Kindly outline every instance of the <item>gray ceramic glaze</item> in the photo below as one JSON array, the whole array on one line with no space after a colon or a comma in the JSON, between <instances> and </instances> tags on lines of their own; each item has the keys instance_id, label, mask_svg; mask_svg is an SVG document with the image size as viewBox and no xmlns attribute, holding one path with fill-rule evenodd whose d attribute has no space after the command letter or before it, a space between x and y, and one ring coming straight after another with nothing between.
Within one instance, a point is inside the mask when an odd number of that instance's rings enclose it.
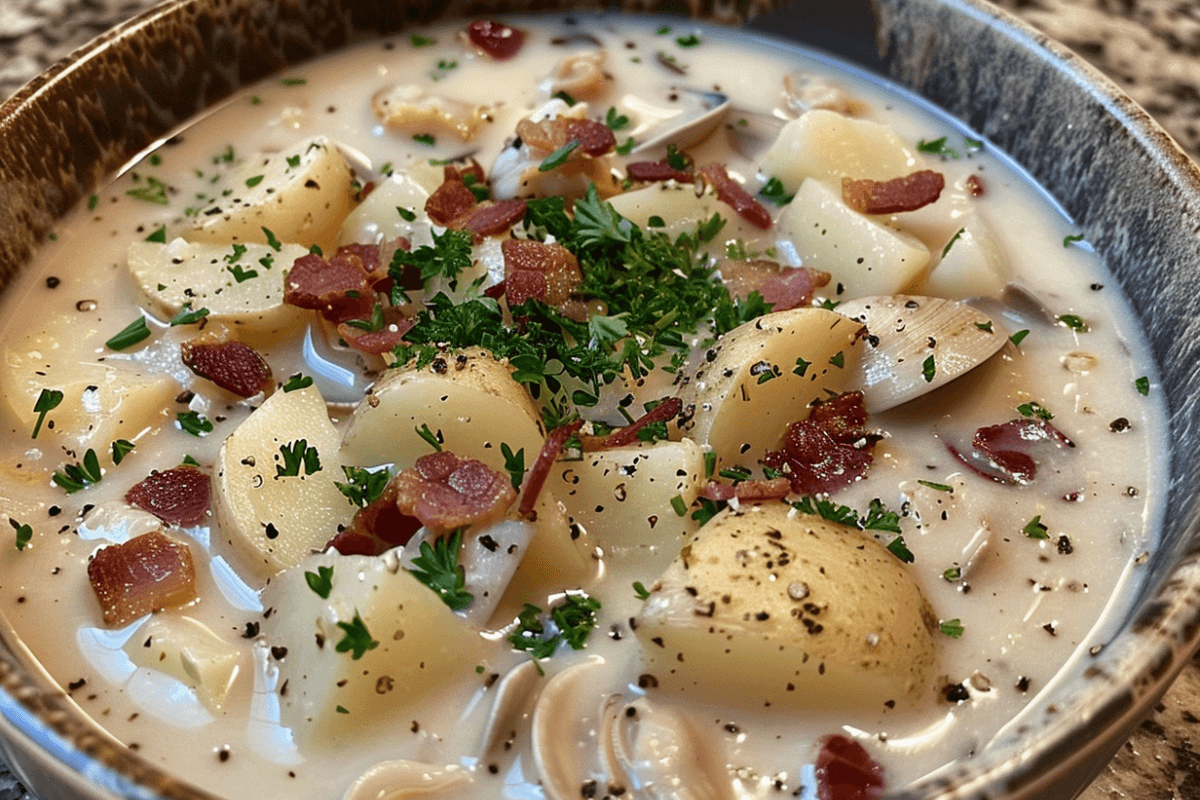
<instances>
[{"instance_id":1,"label":"gray ceramic glaze","mask_svg":"<svg viewBox=\"0 0 1200 800\"><path fill-rule=\"evenodd\" d=\"M904 798L1069 798L1079 791L1154 704L1200 639L1200 543L1197 536L1197 475L1200 321L1200 174L1147 115L1078 58L1001 12L975 0L880 0L831 4L799 0L755 22L756 27L822 46L883 71L983 134L1050 190L1105 259L1143 323L1158 365L1154 391L1165 393L1170 414L1171 482L1162 542L1143 567L1149 575L1125 631L1082 667L1080 680L1021 735L899 795ZM130 157L240 86L353 40L386 33L463 9L475 17L504 11L572 6L556 0L451 3L356 0L181 0L153 10L76 53L0 106L0 287L22 267L61 215ZM0 745L29 785L44 798L203 798L208 796L171 780L78 715L69 699L28 663L19 642L2 640L0 650ZM688 4L628 1L628 9L670 11L730 22L770 10L768 0L693 0Z\"/></svg>"}]
</instances>

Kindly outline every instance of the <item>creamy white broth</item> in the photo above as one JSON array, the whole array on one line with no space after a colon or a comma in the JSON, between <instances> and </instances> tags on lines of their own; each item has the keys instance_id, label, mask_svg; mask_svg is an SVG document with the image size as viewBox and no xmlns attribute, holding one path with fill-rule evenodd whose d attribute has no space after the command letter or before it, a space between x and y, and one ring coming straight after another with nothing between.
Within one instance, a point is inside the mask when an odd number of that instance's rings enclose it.
<instances>
[{"instance_id":1,"label":"creamy white broth","mask_svg":"<svg viewBox=\"0 0 1200 800\"><path fill-rule=\"evenodd\" d=\"M437 44L415 47L408 34L296 69L242 93L156 150L65 221L36 263L7 293L3 337L6 362L47 344L33 337L56 324L55 352L71 352L72 360L155 361L176 381L154 426L135 439L137 449L98 484L71 496L49 482L53 471L82 457L53 429L29 439L29 426L10 409L2 490L9 517L34 528L31 547L1 549L0 603L22 641L85 713L142 756L231 799L271 793L317 798L340 796L355 777L382 760L400 758L472 768L475 782L463 795L538 796L526 739L518 739L518 757L494 775L475 760L495 678L528 657L509 653L369 735L340 734L332 744L310 736L294 737L271 721L273 698L267 645L245 637L248 623L262 623L259 584L210 525L171 534L192 544L200 602L161 615L193 617L241 650L240 669L226 700L217 708L159 672L134 668L119 647L144 635L144 619L121 631L106 631L85 570L96 549L158 526L148 514L130 531L104 522L122 518L123 494L152 470L174 467L186 453L211 472L221 443L250 412L251 403L233 403L179 366L170 343L194 335L195 328L158 329L146 343L114 355L103 343L137 315L138 296L125 268L127 246L164 225L173 236L188 206L200 207L228 167L220 157L230 144L242 159L324 134L399 172L427 160L473 154L487 170L520 119L547 99L539 84L564 54L536 25L520 22L531 34L519 58L495 63L458 43L459 25L427 32ZM1071 226L986 147L959 160L925 156L926 167L945 172L947 189L939 204L986 217L1015 278L1054 314L1077 314L1091 327L1087 332L996 315L1009 333L1028 327L1031 335L967 376L911 404L872 416L866 427L887 432L866 479L834 497L861 511L875 498L904 512L904 538L915 559L909 568L940 619L962 621L962 638L939 637L939 661L925 706L880 715L819 709L804 714L766 710L736 698L718 705L650 690L653 701L682 706L722 755L730 784L741 797L799 790L819 736L840 731L863 741L894 788L978 751L1000 733L1036 716L1042 693L1070 677L1109 634L1142 553L1150 550L1163 466L1155 444L1163 434L1161 409L1135 389L1135 379L1152 372L1123 301L1097 261L1082 248L1062 246ZM670 21L671 34L656 35L657 20L623 23L580 17L576 26L606 41L614 86L590 107L593 119L630 92L662 104L674 86L720 89L746 110L772 114L786 71L829 72L833 67L775 44L746 47L727 32ZM1026 487L999 487L971 473L949 454L934 432L963 434L1013 418L1018 403L1041 402L1077 447ZM658 573L629 560L607 559L602 583L583 586L604 605L585 651L563 650L542 665L550 676L594 656L606 660L595 693L644 694L641 647L628 625L642 605L629 586L653 581ZM382 126L371 111L372 95L392 82L421 83L436 94L497 107L476 139L463 144L440 130L433 148ZM965 155L961 131L846 71L832 77L861 104L861 117L886 122L909 144L944 136ZM755 190L755 164L728 152L719 135L690 150L698 163L717 159ZM279 380L301 369L311 374L295 340L262 348ZM214 432L200 439L177 430L174 413L191 408L214 420ZM153 176L167 183L169 204L157 205L127 195ZM931 249L959 224L952 212L928 225ZM653 64L656 50L672 52L689 70L684 78ZM970 173L984 177L986 195L967 199L962 183ZM1030 540L1021 527L1040 514L1050 538ZM976 558L965 583L941 575ZM704 43L684 49L673 40L695 30ZM970 699L951 704L945 692L960 684ZM952 495L918 484L919 480L956 487ZM186 388L196 394L187 404L172 399ZM749 58L757 59L755 69L729 69Z\"/></svg>"}]
</instances>

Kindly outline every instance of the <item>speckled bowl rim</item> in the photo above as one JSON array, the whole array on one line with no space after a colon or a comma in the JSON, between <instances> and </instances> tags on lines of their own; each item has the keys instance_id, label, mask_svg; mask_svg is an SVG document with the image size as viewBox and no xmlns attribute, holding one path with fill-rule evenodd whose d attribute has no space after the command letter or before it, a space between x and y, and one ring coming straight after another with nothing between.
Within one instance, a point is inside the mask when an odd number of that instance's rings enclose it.
<instances>
[{"instance_id":1,"label":"speckled bowl rim","mask_svg":"<svg viewBox=\"0 0 1200 800\"><path fill-rule=\"evenodd\" d=\"M1200 425L1200 299L1200 171L1157 125L1111 82L1067 50L1016 19L978 0L875 0L882 63L895 81L925 96L1002 148L1053 192L1121 280L1159 358L1154 390L1166 393L1173 448L1163 546L1149 558L1147 580L1126 633L1109 642L1088 670L1089 689L1066 700L1058 715L1016 752L989 753L892 795L905 798L999 798L1068 797L1098 770L1159 698L1200 641L1199 466L1186 457ZM369 31L382 32L464 10L475 16L516 8L517 2L407 2L404 14L378 12L369 0L174 0L140 15L58 63L0 107L0 283L13 276L62 215L131 155L236 88ZM0 635L0 746L29 781L51 786L93 782L95 797L206 798L210 796L174 780L78 718L62 690L50 690L19 642ZM687 9L698 16L727 21L769 10L770 0L692 0ZM680 10L653 1L626 0L626 10ZM125 72L138 76L118 93ZM531 1L538 9L570 4ZM1138 274L1152 264L1154 281ZM223 22L242 32L223 34Z\"/></svg>"}]
</instances>

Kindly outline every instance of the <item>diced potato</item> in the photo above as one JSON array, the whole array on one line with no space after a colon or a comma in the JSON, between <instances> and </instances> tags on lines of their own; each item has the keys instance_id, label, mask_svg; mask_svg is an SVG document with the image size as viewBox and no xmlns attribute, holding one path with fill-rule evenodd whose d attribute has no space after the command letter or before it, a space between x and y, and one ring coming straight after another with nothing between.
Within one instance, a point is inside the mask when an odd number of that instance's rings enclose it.
<instances>
[{"instance_id":1,"label":"diced potato","mask_svg":"<svg viewBox=\"0 0 1200 800\"><path fill-rule=\"evenodd\" d=\"M191 241L225 244L232 242L244 244L269 242L263 228L269 229L278 241L302 244L305 249L314 244L331 253L341 226L352 205L351 173L345 161L332 142L324 137L314 137L277 153L256 155L225 178L225 184L233 189L233 194L197 214L197 224L183 235Z\"/></svg>"},{"instance_id":2,"label":"diced potato","mask_svg":"<svg viewBox=\"0 0 1200 800\"><path fill-rule=\"evenodd\" d=\"M892 703L911 706L930 694L938 654L935 638L939 623L918 585L897 558L861 531L793 511L785 503L771 503L723 513L702 528L652 588L634 629L650 661L648 668L664 691L736 699L751 708L773 707L840 708L879 712Z\"/></svg>"},{"instance_id":3,"label":"diced potato","mask_svg":"<svg viewBox=\"0 0 1200 800\"><path fill-rule=\"evenodd\" d=\"M55 446L77 460L91 447L105 465L111 461L111 442L123 438L136 443L139 439L171 418L169 406L181 387L168 375L154 373L139 367L96 362L95 348L105 334L75 318L60 317L38 333L7 338L3 350L4 368L0 372L0 395L26 437L31 435L39 415L33 410L43 389L62 391L64 400L48 414L33 444L48 449Z\"/></svg>"},{"instance_id":4,"label":"diced potato","mask_svg":"<svg viewBox=\"0 0 1200 800\"><path fill-rule=\"evenodd\" d=\"M506 463L500 445L507 444L514 453L523 450L526 467L532 465L544 441L544 426L528 392L511 377L511 367L477 347L458 354L445 354L419 370L414 363L387 371L370 394L353 412L342 443L342 457L347 464L370 466L391 463L399 470L412 467L419 457L430 452L432 446L417 433L424 425L438 438L444 449L464 458L476 459L504 475Z\"/></svg>"},{"instance_id":5,"label":"diced potato","mask_svg":"<svg viewBox=\"0 0 1200 800\"><path fill-rule=\"evenodd\" d=\"M365 243L379 243L403 236L415 245L430 244L432 240L429 232L430 222L424 210L430 192L409 173L405 172L395 174L379 183L363 202L348 215L343 224L338 244ZM405 220L397 208L410 212L415 218L411 221Z\"/></svg>"},{"instance_id":6,"label":"diced potato","mask_svg":"<svg viewBox=\"0 0 1200 800\"><path fill-rule=\"evenodd\" d=\"M903 176L920 169L918 154L909 148L889 126L865 120L851 119L833 111L814 109L787 123L780 132L775 142L764 156L760 169L762 173L778 178L790 192L795 192L806 178L830 181L840 186L841 178L885 180Z\"/></svg>"},{"instance_id":7,"label":"diced potato","mask_svg":"<svg viewBox=\"0 0 1200 800\"><path fill-rule=\"evenodd\" d=\"M215 504L222 534L250 569L263 579L294 565L314 549L319 549L338 532L338 525L347 523L352 515L352 507L334 483L345 480L338 455L339 434L328 418L325 402L315 386L289 392L277 391L232 432L222 445L217 462ZM310 464L298 464L295 475L280 475L281 470L286 472L284 450L296 455L316 450L319 468L312 471Z\"/></svg>"},{"instance_id":8,"label":"diced potato","mask_svg":"<svg viewBox=\"0 0 1200 800\"><path fill-rule=\"evenodd\" d=\"M593 541L609 555L631 557L660 570L675 555L687 536L695 532L698 525L690 516L677 514L671 503L675 497L685 510L697 498L705 483L704 451L689 438L676 442L663 442L584 453L582 460L557 462L545 486L566 507L569 521L582 526L591 533Z\"/></svg>"},{"instance_id":9,"label":"diced potato","mask_svg":"<svg viewBox=\"0 0 1200 800\"><path fill-rule=\"evenodd\" d=\"M949 249L941 260L930 272L926 279L925 292L934 296L960 300L976 297L999 297L1010 276L1010 269L1003 257L997 244L986 228L986 224L981 219L971 219L948 244Z\"/></svg>"},{"instance_id":10,"label":"diced potato","mask_svg":"<svg viewBox=\"0 0 1200 800\"><path fill-rule=\"evenodd\" d=\"M285 275L297 258L308 254L307 249L293 244L284 245L278 252L268 245L250 244L236 246L188 242L177 238L166 244L139 241L131 244L128 253L128 267L152 310L162 319L171 319L187 304L194 310L208 308L210 322L230 325L237 333L238 338L251 344L264 341L303 322L308 312L283 303ZM240 283L234 273L243 277Z\"/></svg>"},{"instance_id":11,"label":"diced potato","mask_svg":"<svg viewBox=\"0 0 1200 800\"><path fill-rule=\"evenodd\" d=\"M272 579L263 592L263 606L278 610L262 622L262 631L271 645L286 648L286 656L278 659L280 684L288 684L280 699L284 722L301 738L334 747L359 737L375 726L395 724L398 713L408 715L420 703L439 700L440 689L487 661L495 648L452 612L434 592L401 567L394 556L373 557L324 554L312 556ZM322 568L331 569L328 599L322 598L306 581L306 572L319 578Z\"/></svg>"},{"instance_id":12,"label":"diced potato","mask_svg":"<svg viewBox=\"0 0 1200 800\"><path fill-rule=\"evenodd\" d=\"M850 209L842 200L840 192L817 180L807 179L776 222L779 249L794 256L800 265L831 273L831 287L842 287L841 298L846 299L863 296L898 293L918 282L930 259L930 251L921 241Z\"/></svg>"},{"instance_id":13,"label":"diced potato","mask_svg":"<svg viewBox=\"0 0 1200 800\"><path fill-rule=\"evenodd\" d=\"M858 354L861 325L824 308L803 308L764 315L723 335L700 361L700 366L686 381L679 394L684 406L676 425L679 433L717 452L717 466L754 465L767 451L779 449L781 437L789 424L807 417L811 402L845 390Z\"/></svg>"},{"instance_id":14,"label":"diced potato","mask_svg":"<svg viewBox=\"0 0 1200 800\"><path fill-rule=\"evenodd\" d=\"M740 239L744 242L752 242L762 237L763 231L742 218L728 205L720 201L710 189L697 196L693 184L656 183L639 189L614 196L609 201L621 215L642 228L647 228L650 217L659 216L665 223L664 231L673 237L684 232L694 233L699 223L707 221L715 214L719 214L727 222L718 235L720 243Z\"/></svg>"},{"instance_id":15,"label":"diced potato","mask_svg":"<svg viewBox=\"0 0 1200 800\"><path fill-rule=\"evenodd\" d=\"M124 649L135 664L171 675L196 691L201 700L211 707L218 708L222 706L239 671L240 654L237 647L223 640L205 625L189 617L155 616L127 642Z\"/></svg>"},{"instance_id":16,"label":"diced potato","mask_svg":"<svg viewBox=\"0 0 1200 800\"><path fill-rule=\"evenodd\" d=\"M553 594L587 585L596 575L600 563L595 557L594 538L585 530L569 522L563 506L545 486L538 497L534 510L536 518L536 531L521 562L509 583L509 587L492 618L515 618L526 601L545 606L546 599Z\"/></svg>"},{"instance_id":17,"label":"diced potato","mask_svg":"<svg viewBox=\"0 0 1200 800\"><path fill-rule=\"evenodd\" d=\"M431 127L446 133L456 134L463 142L472 140L486 121L490 121L492 109L482 106L473 106L461 101L427 93L422 87L412 84L406 84L389 87L376 93L372 99L372 108L377 118L389 127L420 133L428 133Z\"/></svg>"}]
</instances>

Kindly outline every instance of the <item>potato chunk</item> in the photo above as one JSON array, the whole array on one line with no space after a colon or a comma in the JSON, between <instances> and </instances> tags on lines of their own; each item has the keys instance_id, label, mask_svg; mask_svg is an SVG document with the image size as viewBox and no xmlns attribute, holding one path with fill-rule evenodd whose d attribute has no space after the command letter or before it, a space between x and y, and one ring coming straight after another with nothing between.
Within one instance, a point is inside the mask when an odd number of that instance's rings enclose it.
<instances>
[{"instance_id":1,"label":"potato chunk","mask_svg":"<svg viewBox=\"0 0 1200 800\"><path fill-rule=\"evenodd\" d=\"M221 707L239 671L240 652L237 647L223 640L205 625L189 617L158 617L153 619L125 644L125 650L135 664L170 675L195 690L204 703L214 708Z\"/></svg>"},{"instance_id":2,"label":"potato chunk","mask_svg":"<svg viewBox=\"0 0 1200 800\"><path fill-rule=\"evenodd\" d=\"M390 370L379 380L370 396L355 409L343 438L342 456L346 463L367 466L392 463L399 469L411 468L419 457L432 451L429 443L417 432L425 425L439 439L443 448L462 458L476 459L503 474L506 465L500 445L507 444L514 453L523 449L525 465L532 465L545 439L542 421L527 391L511 377L512 368L481 349L471 349L458 354L445 354L421 369L415 363Z\"/></svg>"},{"instance_id":3,"label":"potato chunk","mask_svg":"<svg viewBox=\"0 0 1200 800\"><path fill-rule=\"evenodd\" d=\"M802 308L764 315L725 334L703 357L698 368L687 380L680 394L684 406L677 425L679 433L715 450L719 466L755 464L767 451L777 449L788 423L807 417L809 403L843 391L861 343L861 325L824 309Z\"/></svg>"},{"instance_id":4,"label":"potato chunk","mask_svg":"<svg viewBox=\"0 0 1200 800\"><path fill-rule=\"evenodd\" d=\"M225 178L233 192L231 196L200 212L196 226L183 234L191 241L217 243L267 243L266 227L278 241L300 243L305 249L314 244L331 253L341 226L352 205L351 172L335 145L324 137L314 137L277 153L256 155Z\"/></svg>"},{"instance_id":5,"label":"potato chunk","mask_svg":"<svg viewBox=\"0 0 1200 800\"><path fill-rule=\"evenodd\" d=\"M784 503L771 503L723 513L701 529L656 583L637 620L636 632L645 649L651 671L665 690L730 698L729 686L738 686L735 696L749 707L778 706L826 709L835 707L879 711L890 702L909 704L929 694L937 657L937 619L917 584L898 560L874 540L859 531L794 511Z\"/></svg>"},{"instance_id":6,"label":"potato chunk","mask_svg":"<svg viewBox=\"0 0 1200 800\"><path fill-rule=\"evenodd\" d=\"M441 689L486 661L493 647L447 607L437 594L402 568L394 554L376 557L323 554L310 557L272 579L262 594L264 606L279 610L263 621L262 630L272 647L286 655L278 659L280 685L288 685L281 697L283 720L301 739L319 738L331 747L365 733L370 727L395 722L398 713L408 714L415 705L437 698ZM305 577L311 573L318 587L329 592L324 599Z\"/></svg>"},{"instance_id":7,"label":"potato chunk","mask_svg":"<svg viewBox=\"0 0 1200 800\"><path fill-rule=\"evenodd\" d=\"M216 482L216 509L222 532L228 543L260 577L266 578L287 567L293 566L312 550L321 547L337 533L337 525L348 522L353 510L334 482L344 480L338 456L339 435L328 417L324 400L314 386L290 392L279 391L272 395L224 441L219 454ZM289 469L288 457L303 460Z\"/></svg>"}]
</instances>

